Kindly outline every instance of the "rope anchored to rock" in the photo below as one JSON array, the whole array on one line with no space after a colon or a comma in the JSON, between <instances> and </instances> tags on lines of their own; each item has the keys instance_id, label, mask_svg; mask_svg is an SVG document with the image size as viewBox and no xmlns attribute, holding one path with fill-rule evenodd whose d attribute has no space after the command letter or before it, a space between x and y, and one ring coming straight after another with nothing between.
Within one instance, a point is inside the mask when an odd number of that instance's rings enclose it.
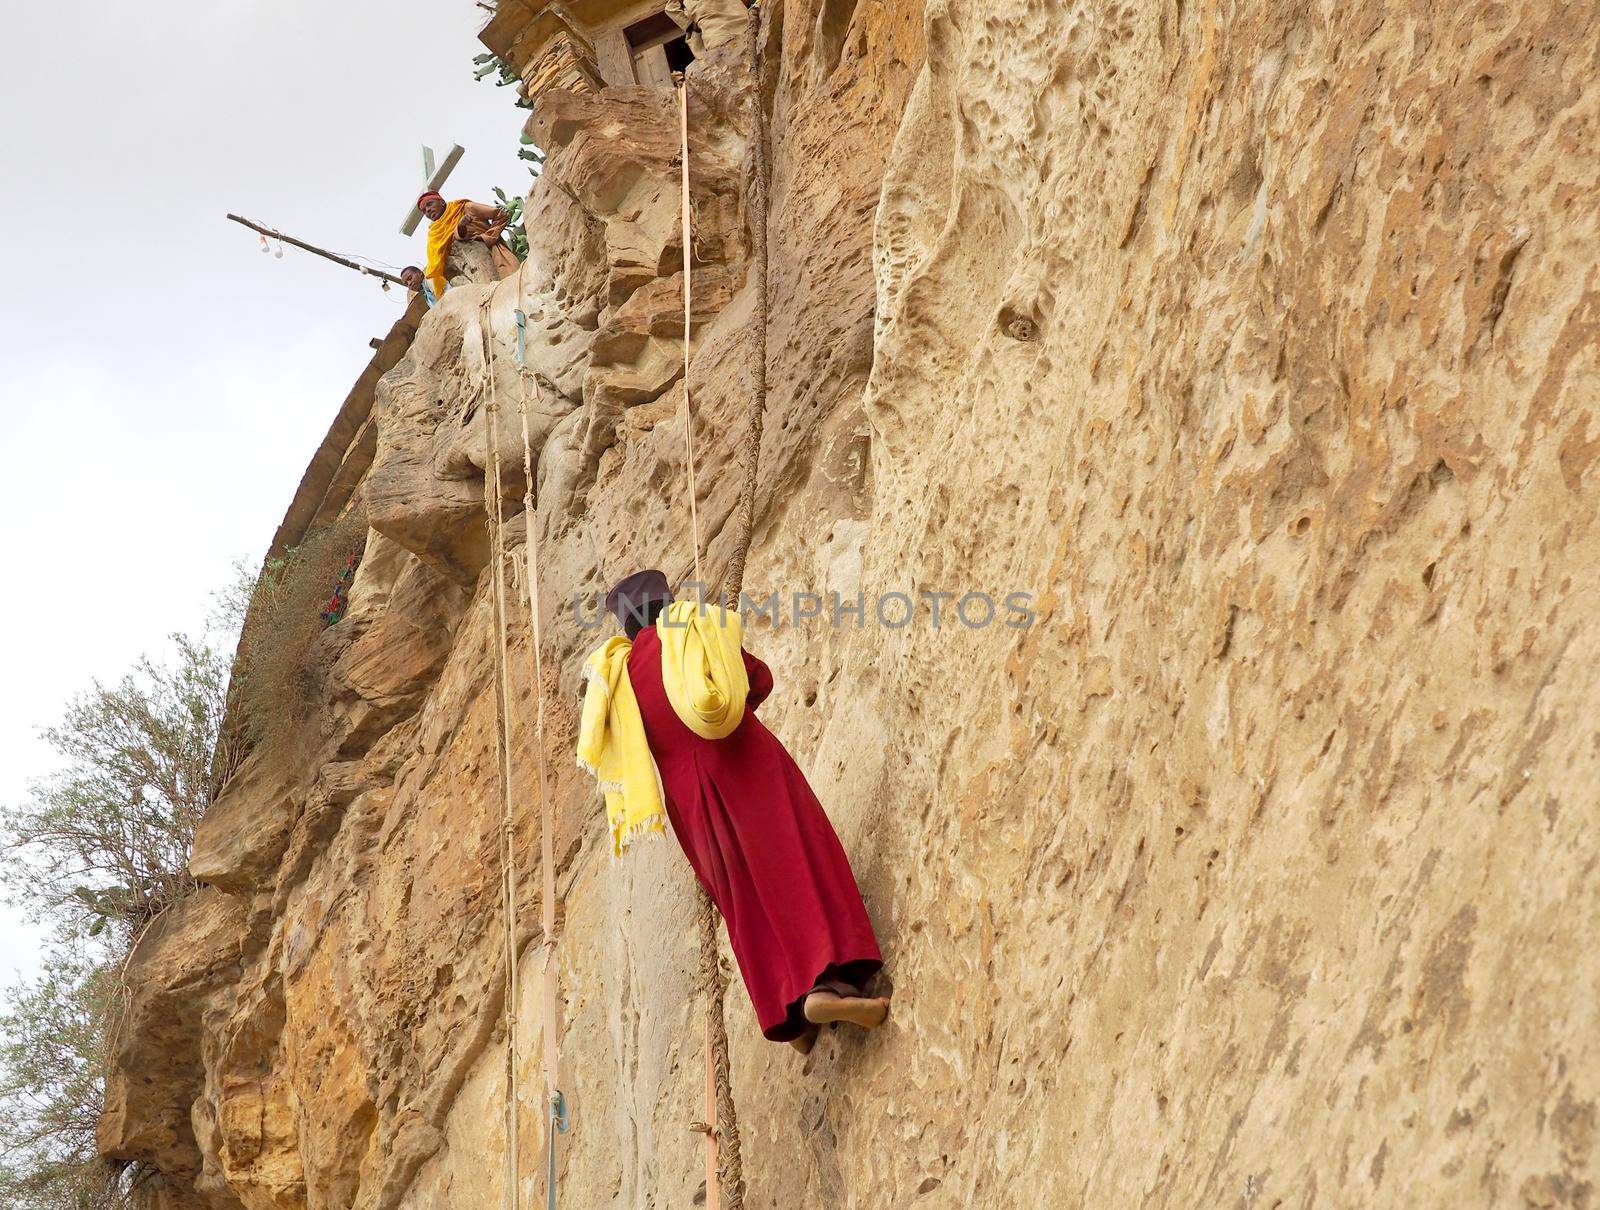
<instances>
[{"instance_id":1,"label":"rope anchored to rock","mask_svg":"<svg viewBox=\"0 0 1600 1210\"><path fill-rule=\"evenodd\" d=\"M756 300L754 386L743 450L744 478L735 539L722 595L726 607L738 609L755 514L755 501L767 390L768 278L766 118L761 92L760 7L755 3L749 6L748 47L750 72L752 192L750 207ZM690 1127L706 1136L706 1203L708 1210L741 1210L744 1186L737 1113L731 1087L731 1066L725 1016L725 997L728 981L720 960L719 915L704 887L700 889L698 923L701 978L707 998L705 1029L705 1118ZM687 81L680 78L677 91L679 108L684 302L684 392L686 461L696 582L703 584L697 502L693 416L689 381L691 342L693 253Z\"/></svg>"},{"instance_id":2,"label":"rope anchored to rock","mask_svg":"<svg viewBox=\"0 0 1600 1210\"><path fill-rule=\"evenodd\" d=\"M520 993L516 931L518 912L514 818L512 795L509 646L505 581L508 558L504 535L504 497L492 331L487 301L479 311L487 400L484 417L486 437L485 508L489 523L493 580L494 643L501 820L502 905L504 922L506 1065L505 1153L506 1177L504 1201L509 1210L521 1210L519 1035L517 1012ZM529 422L529 380L538 394L538 379L527 370L525 355L525 315L519 309L517 353L521 386L518 405L523 450L525 543L523 580L530 638L530 672L535 704L535 742L541 830L541 880L543 1079L546 1102L546 1205L556 1207L556 1136L569 1128L566 1102L557 1085L559 1066L559 974L556 963L556 895L554 883L554 810L550 794L546 750L546 693L542 662L543 630L540 590L536 488Z\"/></svg>"},{"instance_id":3,"label":"rope anchored to rock","mask_svg":"<svg viewBox=\"0 0 1600 1210\"><path fill-rule=\"evenodd\" d=\"M512 792L509 663L504 575L505 561L503 504L498 441L498 404L495 394L490 330L486 305L480 315L485 373L485 388L488 398L483 419L486 432L485 501L491 549L493 631L492 636L495 676L497 768L500 804L500 853L504 934L502 960L505 966L504 1015L506 1043L505 1075L507 1091L504 1120L506 1185L504 1203L508 1210L520 1209L519 1105L517 1062L518 947L516 938L517 900Z\"/></svg>"},{"instance_id":4,"label":"rope anchored to rock","mask_svg":"<svg viewBox=\"0 0 1600 1210\"><path fill-rule=\"evenodd\" d=\"M485 508L491 545L493 626L505 978L505 1207L521 1210L519 1047L518 909L512 768L511 693L504 498L490 303L479 309L486 404ZM567 1105L557 1085L559 1066L559 980L555 949L554 822L545 751L545 688L542 661L543 632L539 577L537 489L529 422L529 392L538 399L541 385L526 363L526 314L517 310L516 357L520 379L519 414L523 447L526 603L530 635L541 830L541 970L544 1036L542 1061L546 1102L546 1206L556 1207L556 1137L568 1129ZM709 1210L742 1210L744 1187L736 1108L732 1095L724 1003L728 982L720 961L717 910L702 888L699 917L701 975L708 999L705 1026L705 1119L692 1125L706 1140L706 1204ZM766 125L760 87L760 7L751 4L749 41L752 120L751 222L757 314L754 392L743 446L744 479L734 546L724 584L725 603L737 609L755 514L755 498L766 396L768 279ZM683 260L683 406L694 575L703 584L690 364L693 329L693 243L687 82L678 78Z\"/></svg>"},{"instance_id":5,"label":"rope anchored to rock","mask_svg":"<svg viewBox=\"0 0 1600 1210\"><path fill-rule=\"evenodd\" d=\"M556 962L556 906L553 802L549 793L546 754L546 698L542 659L543 634L539 569L537 486L529 426L529 384L537 402L541 392L536 375L528 369L526 361L526 314L520 309L515 312L517 327L517 359L520 385L519 416L523 448L525 544L525 587L531 632L531 668L536 697L535 731L538 761L541 832L541 887L543 1059L545 1091L548 1108L547 1139L547 1210L556 1208L556 1135L569 1129L566 1101L556 1084L559 1077L559 975Z\"/></svg>"}]
</instances>

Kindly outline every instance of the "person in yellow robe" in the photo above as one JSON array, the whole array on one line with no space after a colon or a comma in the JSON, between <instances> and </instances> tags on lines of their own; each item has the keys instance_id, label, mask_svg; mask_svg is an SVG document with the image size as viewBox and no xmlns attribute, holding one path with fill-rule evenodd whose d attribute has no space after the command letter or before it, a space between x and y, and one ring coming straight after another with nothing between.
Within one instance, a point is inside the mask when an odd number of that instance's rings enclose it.
<instances>
[{"instance_id":1,"label":"person in yellow robe","mask_svg":"<svg viewBox=\"0 0 1600 1210\"><path fill-rule=\"evenodd\" d=\"M447 202L440 193L429 190L418 197L417 207L430 221L427 243L428 254L425 275L432 284L436 298L446 290L446 263L450 250L457 239L473 240L487 245L497 277L504 279L515 273L520 265L516 256L501 240L501 235L512 216L506 209L464 199Z\"/></svg>"}]
</instances>

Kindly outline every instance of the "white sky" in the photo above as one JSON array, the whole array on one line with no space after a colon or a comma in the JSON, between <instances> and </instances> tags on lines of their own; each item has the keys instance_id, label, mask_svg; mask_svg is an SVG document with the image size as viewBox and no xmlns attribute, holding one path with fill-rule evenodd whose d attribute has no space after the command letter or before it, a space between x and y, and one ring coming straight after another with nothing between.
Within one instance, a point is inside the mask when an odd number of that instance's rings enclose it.
<instances>
[{"instance_id":1,"label":"white sky","mask_svg":"<svg viewBox=\"0 0 1600 1210\"><path fill-rule=\"evenodd\" d=\"M171 630L199 630L236 557L259 559L347 390L400 310L401 293L289 247L281 260L259 254L256 235L223 219L230 210L324 246L395 264L421 263L423 236L401 237L397 226L421 182L420 144L468 148L445 193L488 198L493 184L521 193L530 178L516 154L523 119L510 90L471 78L484 11L465 0L172 0L88 0L75 4L6 5L6 69L0 73L0 266L0 631L9 646L0 698L0 799L16 803L51 760L36 734L90 678L116 679L141 652L160 652ZM33 970L36 939L10 908L0 908L0 987Z\"/></svg>"}]
</instances>

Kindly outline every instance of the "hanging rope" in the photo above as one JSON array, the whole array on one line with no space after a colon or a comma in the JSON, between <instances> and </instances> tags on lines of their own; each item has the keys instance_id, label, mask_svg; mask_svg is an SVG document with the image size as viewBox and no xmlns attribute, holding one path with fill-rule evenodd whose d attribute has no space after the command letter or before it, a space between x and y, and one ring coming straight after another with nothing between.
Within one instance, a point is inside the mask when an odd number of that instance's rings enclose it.
<instances>
[{"instance_id":1,"label":"hanging rope","mask_svg":"<svg viewBox=\"0 0 1600 1210\"><path fill-rule=\"evenodd\" d=\"M531 634L531 668L536 697L535 733L538 763L541 830L541 885L543 1068L546 1100L547 1207L556 1210L556 1135L569 1129L565 1101L557 1085L559 1073L559 977L556 961L556 907L553 803L549 794L545 742L546 714L542 656L543 641L536 494L537 487L529 427L529 384L537 401L542 395L537 377L526 364L526 315L520 309L515 312L517 327L517 359L520 386L519 409L525 482L524 505L525 532L524 581Z\"/></svg>"},{"instance_id":2,"label":"hanging rope","mask_svg":"<svg viewBox=\"0 0 1600 1210\"><path fill-rule=\"evenodd\" d=\"M523 449L525 546L523 579L530 634L530 668L535 699L535 738L541 830L541 882L543 1078L546 1101L546 1200L549 1210L556 1208L556 1136L569 1128L565 1099L557 1086L559 1067L559 974L556 962L556 910L553 803L550 795L546 748L546 697L542 666L543 636L535 477L529 423L529 382L537 397L540 384L526 366L525 314L517 310L517 358L520 386L518 408ZM498 428L499 413L488 302L479 311L488 400L485 415L487 457L485 493L494 568L495 644L497 671L497 709L501 766L503 899L506 916L507 1003L506 1203L510 1210L520 1210L518 1030L517 1011L519 989L515 932L517 901L514 824L511 801L508 631L505 592L504 490Z\"/></svg>"},{"instance_id":3,"label":"hanging rope","mask_svg":"<svg viewBox=\"0 0 1600 1210\"><path fill-rule=\"evenodd\" d=\"M497 739L501 817L502 904L504 919L506 1078L504 1203L508 1210L520 1210L519 1093L517 1065L517 1010L519 994L516 931L517 909L511 767L510 688L505 586L505 560L503 504L498 433L498 409L493 370L492 341L487 301L479 311L487 400L484 418L488 446L485 482L485 505L490 531L492 572L493 644L496 672Z\"/></svg>"},{"instance_id":4,"label":"hanging rope","mask_svg":"<svg viewBox=\"0 0 1600 1210\"><path fill-rule=\"evenodd\" d=\"M734 547L724 584L723 601L728 607L737 609L754 525L756 487L767 393L768 311L768 276L766 118L761 92L759 4L749 5L748 45L750 77L753 187L750 205L757 310L754 390L742 455L745 473ZM744 1189L741 1145L731 1085L731 1067L725 1017L725 997L728 981L721 965L717 909L703 888L700 892L698 925L701 975L707 998L705 1029L705 1121L694 1125L706 1135L707 1210L719 1210L724 1200L730 1210L742 1210ZM682 178L682 216L684 259L686 440L696 580L702 584L692 420L688 402L692 243L686 79L678 85Z\"/></svg>"},{"instance_id":5,"label":"hanging rope","mask_svg":"<svg viewBox=\"0 0 1600 1210\"><path fill-rule=\"evenodd\" d=\"M701 977L707 996L704 1048L706 1069L703 1120L691 1124L705 1138L706 1210L721 1210L724 1190L730 1210L742 1208L742 1164L740 1159L735 1108L732 1102L723 1000L726 987L718 957L717 910L702 886L699 891L698 923ZM693 562L695 583L704 586L701 564L701 540L698 522L693 415L689 379L692 327L692 274L693 246L687 80L679 75L676 90L679 114L684 321L684 402L687 481L694 552Z\"/></svg>"},{"instance_id":6,"label":"hanging rope","mask_svg":"<svg viewBox=\"0 0 1600 1210\"><path fill-rule=\"evenodd\" d=\"M693 546L694 580L702 585L701 552L702 545L698 520L693 411L689 381L692 329L692 222L691 215L687 80L679 75L677 89L680 124L681 214L681 239L683 254L683 273L684 322L683 355L684 414L687 452L687 476ZM717 1210L714 1206L708 1206L708 1210Z\"/></svg>"},{"instance_id":7,"label":"hanging rope","mask_svg":"<svg viewBox=\"0 0 1600 1210\"><path fill-rule=\"evenodd\" d=\"M501 813L502 904L504 919L506 1074L504 1205L520 1210L518 1039L517 893L511 763L510 685L505 580L506 556L497 399L488 301L479 311L485 373L487 458L485 490L493 567L494 654L496 673L497 748ZM559 991L555 944L554 831L545 752L545 711L535 478L528 416L530 379L535 400L541 395L538 380L525 363L525 313L517 310L517 358L520 379L519 414L523 444L526 602L529 616L541 828L541 909L544 1042L542 1061L546 1098L547 1206L556 1210L556 1136L568 1129L565 1101L556 1085L559 1067ZM701 969L708 996L705 1035L707 1121L694 1124L707 1138L707 1210L743 1210L743 1177L736 1109L732 1096L724 1004L727 980L721 968L716 908L702 888L699 919ZM749 32L753 153L752 231L757 297L755 389L743 451L745 475L735 544L724 585L724 601L737 608L754 521L756 483L766 398L768 246L767 217L766 117L761 96L758 4L751 3ZM689 380L692 336L692 272L693 252L687 82L680 76L677 89L680 142L684 316L684 407L687 476L696 581L703 585L692 399Z\"/></svg>"},{"instance_id":8,"label":"hanging rope","mask_svg":"<svg viewBox=\"0 0 1600 1210\"><path fill-rule=\"evenodd\" d=\"M768 210L767 119L762 90L760 39L760 4L754 3L749 8L748 51L751 93L752 189L750 212L756 298L754 370L754 399L750 408L743 452L745 478L735 543L724 586L724 602L730 609L738 607L755 519L756 486L768 388L767 377L768 335Z\"/></svg>"}]
</instances>

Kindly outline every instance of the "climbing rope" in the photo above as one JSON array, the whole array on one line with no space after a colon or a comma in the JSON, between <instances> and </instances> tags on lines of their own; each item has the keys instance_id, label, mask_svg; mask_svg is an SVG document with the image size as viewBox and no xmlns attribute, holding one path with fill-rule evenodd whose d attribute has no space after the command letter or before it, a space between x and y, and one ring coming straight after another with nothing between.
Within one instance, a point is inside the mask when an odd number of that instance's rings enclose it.
<instances>
[{"instance_id":1,"label":"climbing rope","mask_svg":"<svg viewBox=\"0 0 1600 1210\"><path fill-rule=\"evenodd\" d=\"M701 555L702 545L698 520L693 413L689 379L692 330L692 227L690 191L690 162L688 132L688 98L686 77L679 75L677 87L680 129L681 217L682 271L684 308L683 364L683 401L687 454L687 476L693 546L693 568L696 582L702 584ZM715 1206L708 1205L708 1210L716 1210Z\"/></svg>"},{"instance_id":2,"label":"climbing rope","mask_svg":"<svg viewBox=\"0 0 1600 1210\"><path fill-rule=\"evenodd\" d=\"M701 978L707 997L704 1048L706 1071L704 1101L705 1119L690 1125L705 1138L706 1210L721 1210L723 1192L730 1210L742 1208L742 1171L735 1106L732 1100L724 1007L726 984L720 966L717 910L703 886L699 891L698 925ZM694 574L697 585L704 585L701 567L701 540L698 522L693 419L689 378L691 345L693 252L687 79L680 75L677 86L679 117L681 185L681 232L683 260L684 334L684 402L687 482L694 549Z\"/></svg>"},{"instance_id":3,"label":"climbing rope","mask_svg":"<svg viewBox=\"0 0 1600 1210\"><path fill-rule=\"evenodd\" d=\"M549 1210L556 1208L556 1136L569 1128L566 1102L557 1085L559 1070L559 974L556 962L556 910L553 802L550 795L546 747L546 691L542 666L543 633L539 568L537 492L529 423L529 382L537 397L540 385L526 365L526 315L519 309L516 313L520 391L518 405L523 450L525 547L523 580L530 635L530 670L535 702L535 740L541 831L541 882L543 1078L546 1101L546 1199ZM501 779L503 909L505 914L506 1006L506 1203L510 1210L520 1210L520 1095L517 1063L519 986L516 942L517 896L514 821L511 799L511 763L510 686L505 578L507 552L504 538L503 485L498 423L499 415L489 303L479 309L487 396L485 419L487 448L485 493L493 562L498 741Z\"/></svg>"},{"instance_id":4,"label":"climbing rope","mask_svg":"<svg viewBox=\"0 0 1600 1210\"><path fill-rule=\"evenodd\" d=\"M526 359L526 314L520 309L515 312L517 327L517 359L520 388L518 405L523 448L525 544L524 581L531 632L531 668L536 697L535 731L538 762L541 830L541 884L543 1072L548 1111L546 1129L547 1165L547 1207L556 1210L556 1135L569 1129L565 1100L557 1085L559 1073L559 1035L556 1027L559 1010L559 977L556 961L556 907L553 803L549 794L545 742L546 714L542 654L542 620L539 568L537 488L529 425L529 385L537 401L543 395L536 375L528 369ZM522 273L518 273L518 298L520 302Z\"/></svg>"},{"instance_id":5,"label":"climbing rope","mask_svg":"<svg viewBox=\"0 0 1600 1210\"><path fill-rule=\"evenodd\" d=\"M506 1075L504 1203L509 1210L520 1210L518 1031L517 879L512 793L509 649L505 582L504 497L498 426L499 412L488 301L479 310L487 402L485 507L491 536L498 763L501 817L502 905L504 920ZM545 711L535 477L528 415L530 384L536 400L542 392L537 377L526 365L526 315L516 311L520 391L518 407L523 447L525 544L523 577L530 628L541 831L541 930L544 1037L542 1061L546 1100L547 1206L556 1207L556 1136L568 1129L566 1104L558 1088L559 1040L556 1029L559 995L555 943L554 830L545 751ZM706 1210L743 1210L743 1176L736 1108L732 1095L724 1005L727 981L720 962L717 910L702 888L699 918L701 972L708 999L705 1027L705 1121L694 1123L706 1138ZM755 389L743 450L745 476L734 547L724 585L724 602L737 608L754 521L756 485L767 389L768 275L766 121L760 86L759 5L751 4L749 39L753 143L752 233L757 296ZM680 77L678 87L681 181L684 317L684 408L687 476L696 581L703 584L692 398L689 381L692 335L692 276L693 246L687 82Z\"/></svg>"},{"instance_id":6,"label":"climbing rope","mask_svg":"<svg viewBox=\"0 0 1600 1210\"><path fill-rule=\"evenodd\" d=\"M504 499L490 301L480 307L486 430L485 504L493 568L492 602L505 977L505 1207L521 1210L520 1097L518 1069L518 911L511 753L511 688L505 574ZM542 388L526 361L526 315L517 309L518 406L523 448L525 545L523 578L529 620L541 830L541 961L544 1040L542 1062L546 1101L547 1207L556 1210L556 1136L569 1128L565 1100L557 1085L559 1066L559 973L556 965L553 809L548 784L535 472L529 424L529 387L537 400ZM743 1180L736 1108L732 1095L724 1005L727 982L720 963L716 907L702 888L699 925L702 979L707 989L705 1120L694 1125L706 1135L706 1206L712 1210L742 1210ZM758 3L751 3L749 30L754 175L751 218L757 297L755 389L743 451L745 476L735 544L724 585L726 604L737 609L754 521L756 484L766 396L768 250L767 213L766 119L761 93ZM692 293L693 246L687 81L680 76L677 87L680 143L684 319L683 370L687 477L696 581L703 585L692 399L689 377L693 328Z\"/></svg>"},{"instance_id":7,"label":"climbing rope","mask_svg":"<svg viewBox=\"0 0 1600 1210\"><path fill-rule=\"evenodd\" d=\"M479 310L487 401L484 418L487 441L485 504L490 533L492 567L493 646L496 674L497 749L501 814L500 847L504 928L506 1062L505 1147L505 1206L510 1210L520 1210L519 1102L517 1063L517 1028L518 984L516 930L517 906L511 766L510 683L504 574L505 560L503 504L498 435L498 404L495 388L488 302Z\"/></svg>"},{"instance_id":8,"label":"climbing rope","mask_svg":"<svg viewBox=\"0 0 1600 1210\"><path fill-rule=\"evenodd\" d=\"M721 1210L722 1190L727 1190L730 1210L742 1207L742 1167L739 1155L736 1117L731 1094L723 1000L726 987L718 956L717 909L702 886L699 890L698 924L701 976L707 996L704 1048L706 1066L704 1120L692 1123L691 1127L705 1136L706 1210ZM693 247L687 79L679 74L676 91L679 114L684 333L683 370L687 489L690 507L694 576L697 585L704 585L701 564L701 539L698 520L692 399L689 382L692 327L692 273Z\"/></svg>"},{"instance_id":9,"label":"climbing rope","mask_svg":"<svg viewBox=\"0 0 1600 1210\"><path fill-rule=\"evenodd\" d=\"M749 5L748 43L752 117L753 190L750 204L757 309L754 395L742 452L745 474L735 540L722 595L726 607L737 609L754 525L756 487L767 393L768 311L768 276L766 118L761 91L760 4ZM730 1210L741 1210L744 1190L740 1135L731 1085L731 1068L725 1017L726 976L721 965L717 909L703 887L700 891L698 924L701 977L707 996L705 1031L705 1121L694 1124L706 1137L706 1203L708 1210L719 1210L724 1197ZM688 484L695 555L695 577L702 585L692 415L689 403L689 374L692 248L687 80L680 80L678 89L682 186L682 237L684 256L685 365L684 370Z\"/></svg>"},{"instance_id":10,"label":"climbing rope","mask_svg":"<svg viewBox=\"0 0 1600 1210\"><path fill-rule=\"evenodd\" d=\"M745 476L736 539L724 585L724 603L737 609L742 588L747 554L754 527L756 485L767 395L768 315L768 211L767 118L762 92L760 41L760 6L757 2L749 7L748 51L751 82L752 194L750 209L756 295L754 374L754 401L750 409L743 453Z\"/></svg>"}]
</instances>

